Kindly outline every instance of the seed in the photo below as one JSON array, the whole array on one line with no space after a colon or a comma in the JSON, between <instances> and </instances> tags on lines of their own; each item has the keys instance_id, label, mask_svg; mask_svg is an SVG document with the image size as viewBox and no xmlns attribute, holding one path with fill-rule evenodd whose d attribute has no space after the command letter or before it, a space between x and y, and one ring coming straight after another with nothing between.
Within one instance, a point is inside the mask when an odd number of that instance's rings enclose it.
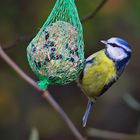
<instances>
[{"instance_id":1,"label":"seed","mask_svg":"<svg viewBox=\"0 0 140 140\"><path fill-rule=\"evenodd\" d=\"M43 48L48 48L48 45L46 44L44 44Z\"/></svg>"},{"instance_id":2,"label":"seed","mask_svg":"<svg viewBox=\"0 0 140 140\"><path fill-rule=\"evenodd\" d=\"M75 60L72 56L70 59L71 62L74 62Z\"/></svg>"},{"instance_id":3,"label":"seed","mask_svg":"<svg viewBox=\"0 0 140 140\"><path fill-rule=\"evenodd\" d=\"M45 40L48 40L49 36L49 33L47 32L45 32L46 36L45 34Z\"/></svg>"},{"instance_id":4,"label":"seed","mask_svg":"<svg viewBox=\"0 0 140 140\"><path fill-rule=\"evenodd\" d=\"M53 41L48 41L48 45L52 47L55 45Z\"/></svg>"},{"instance_id":5,"label":"seed","mask_svg":"<svg viewBox=\"0 0 140 140\"><path fill-rule=\"evenodd\" d=\"M63 56L60 54L61 55L57 55L56 58L57 59L62 59Z\"/></svg>"},{"instance_id":6,"label":"seed","mask_svg":"<svg viewBox=\"0 0 140 140\"><path fill-rule=\"evenodd\" d=\"M51 50L53 53L56 49L57 48L51 48Z\"/></svg>"},{"instance_id":7,"label":"seed","mask_svg":"<svg viewBox=\"0 0 140 140\"><path fill-rule=\"evenodd\" d=\"M36 48L33 43L31 48L32 52L35 52L36 50Z\"/></svg>"},{"instance_id":8,"label":"seed","mask_svg":"<svg viewBox=\"0 0 140 140\"><path fill-rule=\"evenodd\" d=\"M55 54L53 53L51 53L50 56L51 59L55 59Z\"/></svg>"},{"instance_id":9,"label":"seed","mask_svg":"<svg viewBox=\"0 0 140 140\"><path fill-rule=\"evenodd\" d=\"M35 64L37 68L41 68L41 63L39 62L34 61Z\"/></svg>"}]
</instances>

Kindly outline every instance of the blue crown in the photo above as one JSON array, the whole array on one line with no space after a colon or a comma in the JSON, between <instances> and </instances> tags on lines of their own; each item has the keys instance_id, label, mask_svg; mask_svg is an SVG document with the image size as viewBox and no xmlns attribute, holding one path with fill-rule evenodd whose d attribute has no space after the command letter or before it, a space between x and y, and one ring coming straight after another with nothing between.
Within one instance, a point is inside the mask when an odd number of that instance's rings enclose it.
<instances>
[{"instance_id":1,"label":"blue crown","mask_svg":"<svg viewBox=\"0 0 140 140\"><path fill-rule=\"evenodd\" d=\"M116 41L118 41L118 43L119 43L126 46L127 47L131 48L131 47L128 42L127 42L124 40L120 38L116 37Z\"/></svg>"}]
</instances>

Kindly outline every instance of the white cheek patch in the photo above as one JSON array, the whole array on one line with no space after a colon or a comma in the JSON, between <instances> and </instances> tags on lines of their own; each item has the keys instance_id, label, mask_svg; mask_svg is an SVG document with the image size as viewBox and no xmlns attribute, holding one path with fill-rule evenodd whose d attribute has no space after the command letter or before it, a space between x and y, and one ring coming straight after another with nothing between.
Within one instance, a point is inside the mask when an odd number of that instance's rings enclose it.
<instances>
[{"instance_id":1,"label":"white cheek patch","mask_svg":"<svg viewBox=\"0 0 140 140\"><path fill-rule=\"evenodd\" d=\"M120 48L114 47L109 46L107 49L107 51L110 57L115 60L121 60L127 57L127 55L124 51L124 50Z\"/></svg>"}]
</instances>

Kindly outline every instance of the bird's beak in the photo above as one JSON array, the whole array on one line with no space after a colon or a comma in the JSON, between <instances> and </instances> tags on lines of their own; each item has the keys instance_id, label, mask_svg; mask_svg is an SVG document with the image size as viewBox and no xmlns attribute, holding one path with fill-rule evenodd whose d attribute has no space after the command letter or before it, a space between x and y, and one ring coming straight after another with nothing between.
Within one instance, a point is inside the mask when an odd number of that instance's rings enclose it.
<instances>
[{"instance_id":1,"label":"bird's beak","mask_svg":"<svg viewBox=\"0 0 140 140\"><path fill-rule=\"evenodd\" d=\"M106 45L107 45L107 41L101 40L101 43L105 44Z\"/></svg>"}]
</instances>

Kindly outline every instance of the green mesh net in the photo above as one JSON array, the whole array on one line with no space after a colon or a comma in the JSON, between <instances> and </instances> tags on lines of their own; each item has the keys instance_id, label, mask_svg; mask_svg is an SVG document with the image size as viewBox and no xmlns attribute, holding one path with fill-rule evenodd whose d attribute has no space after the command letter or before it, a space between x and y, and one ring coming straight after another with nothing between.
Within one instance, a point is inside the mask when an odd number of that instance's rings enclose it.
<instances>
[{"instance_id":1,"label":"green mesh net","mask_svg":"<svg viewBox=\"0 0 140 140\"><path fill-rule=\"evenodd\" d=\"M34 73L38 76L40 80L38 84L42 89L46 89L49 84L60 84L62 85L67 84L77 79L84 66L84 51L83 32L81 23L79 19L78 13L75 5L74 0L57 0L55 5L50 15L43 26L40 30L36 36L31 42L27 48L27 56L29 64L31 67Z\"/></svg>"}]
</instances>

